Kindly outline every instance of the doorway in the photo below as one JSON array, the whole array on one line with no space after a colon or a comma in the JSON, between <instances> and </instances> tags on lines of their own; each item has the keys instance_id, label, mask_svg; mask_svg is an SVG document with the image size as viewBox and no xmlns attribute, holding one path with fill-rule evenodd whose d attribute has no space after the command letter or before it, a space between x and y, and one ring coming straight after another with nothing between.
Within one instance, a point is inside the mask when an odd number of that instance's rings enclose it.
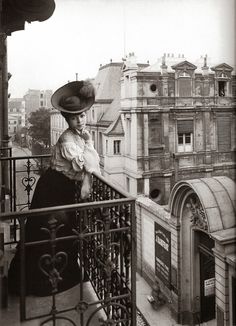
<instances>
[{"instance_id":1,"label":"doorway","mask_svg":"<svg viewBox=\"0 0 236 326\"><path fill-rule=\"evenodd\" d=\"M198 248L199 252L200 272L200 316L201 322L206 322L210 320L215 319L215 261L213 253L214 242L207 234L203 232L199 232L199 243Z\"/></svg>"}]
</instances>

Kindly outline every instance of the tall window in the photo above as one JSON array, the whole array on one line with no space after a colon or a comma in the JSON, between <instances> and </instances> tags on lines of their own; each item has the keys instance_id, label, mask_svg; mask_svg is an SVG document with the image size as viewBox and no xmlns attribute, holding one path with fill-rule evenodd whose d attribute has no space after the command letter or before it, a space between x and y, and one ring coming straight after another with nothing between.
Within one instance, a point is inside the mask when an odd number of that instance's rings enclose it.
<instances>
[{"instance_id":1,"label":"tall window","mask_svg":"<svg viewBox=\"0 0 236 326\"><path fill-rule=\"evenodd\" d=\"M231 120L232 120L230 116L220 116L217 118L218 140L218 150L221 151L230 151L231 147Z\"/></svg>"},{"instance_id":2,"label":"tall window","mask_svg":"<svg viewBox=\"0 0 236 326\"><path fill-rule=\"evenodd\" d=\"M108 152L108 140L106 140L106 155Z\"/></svg>"},{"instance_id":3,"label":"tall window","mask_svg":"<svg viewBox=\"0 0 236 326\"><path fill-rule=\"evenodd\" d=\"M119 140L115 140L113 144L113 153L116 155L120 154L120 147L121 141Z\"/></svg>"},{"instance_id":4,"label":"tall window","mask_svg":"<svg viewBox=\"0 0 236 326\"><path fill-rule=\"evenodd\" d=\"M226 88L227 84L226 81L219 81L218 84L218 94L221 98L222 97L226 96L227 90L227 86Z\"/></svg>"},{"instance_id":5,"label":"tall window","mask_svg":"<svg viewBox=\"0 0 236 326\"><path fill-rule=\"evenodd\" d=\"M103 153L103 145L102 132L99 132L99 146L98 151L101 156Z\"/></svg>"},{"instance_id":6,"label":"tall window","mask_svg":"<svg viewBox=\"0 0 236 326\"><path fill-rule=\"evenodd\" d=\"M128 177L126 177L126 188L127 192L130 192L130 178Z\"/></svg>"},{"instance_id":7,"label":"tall window","mask_svg":"<svg viewBox=\"0 0 236 326\"><path fill-rule=\"evenodd\" d=\"M177 122L177 130L178 134L177 147L178 152L192 152L193 150L193 120L180 120L178 121Z\"/></svg>"},{"instance_id":8,"label":"tall window","mask_svg":"<svg viewBox=\"0 0 236 326\"><path fill-rule=\"evenodd\" d=\"M191 77L188 73L184 72L182 72L179 76L178 82L179 86L179 96L182 97L191 97L192 95L192 81Z\"/></svg>"},{"instance_id":9,"label":"tall window","mask_svg":"<svg viewBox=\"0 0 236 326\"><path fill-rule=\"evenodd\" d=\"M178 152L191 152L193 150L192 139L192 133L178 133Z\"/></svg>"},{"instance_id":10,"label":"tall window","mask_svg":"<svg viewBox=\"0 0 236 326\"><path fill-rule=\"evenodd\" d=\"M126 153L129 154L131 153L131 122L130 118L127 118L126 121Z\"/></svg>"}]
</instances>

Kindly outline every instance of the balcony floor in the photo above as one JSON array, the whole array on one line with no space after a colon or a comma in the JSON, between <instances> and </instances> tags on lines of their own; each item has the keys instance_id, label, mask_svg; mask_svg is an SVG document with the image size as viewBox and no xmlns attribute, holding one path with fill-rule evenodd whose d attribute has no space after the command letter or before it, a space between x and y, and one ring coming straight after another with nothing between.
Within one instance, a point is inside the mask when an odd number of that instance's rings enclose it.
<instances>
[{"instance_id":1,"label":"balcony floor","mask_svg":"<svg viewBox=\"0 0 236 326\"><path fill-rule=\"evenodd\" d=\"M19 298L17 297L10 296L8 302L8 308L2 309L0 311L0 324L2 325L17 326L21 325L28 326L39 326L42 321L47 319L49 317L44 317L40 319L36 319L27 321L21 323L19 315ZM50 297L37 297L29 296L26 300L26 305L27 309L26 311L27 317L45 314L49 312L51 308L52 298ZM56 296L56 304L58 309L65 309L69 307L74 307L79 301L79 293L80 289L79 286L76 286L71 289L61 293ZM96 300L95 294L89 282L84 283L84 301L89 302ZM74 321L76 325L80 325L80 314L74 310L70 312L68 312L63 316L69 317ZM84 314L84 322L88 319L91 314L98 306L94 305L90 306ZM95 326L99 325L98 318L105 317L101 313L92 319L91 326ZM58 320L56 323L57 326L68 326L72 324L65 320ZM43 325L52 325L52 322L49 322ZM62 316L64 314L60 314L57 316Z\"/></svg>"}]
</instances>

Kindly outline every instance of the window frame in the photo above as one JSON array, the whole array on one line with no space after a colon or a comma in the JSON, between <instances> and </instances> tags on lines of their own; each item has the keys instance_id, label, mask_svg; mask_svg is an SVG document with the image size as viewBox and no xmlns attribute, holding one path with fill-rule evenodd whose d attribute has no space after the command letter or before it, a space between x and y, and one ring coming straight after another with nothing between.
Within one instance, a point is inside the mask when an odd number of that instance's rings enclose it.
<instances>
[{"instance_id":1,"label":"window frame","mask_svg":"<svg viewBox=\"0 0 236 326\"><path fill-rule=\"evenodd\" d=\"M116 155L121 155L121 140L113 140L113 154Z\"/></svg>"},{"instance_id":2,"label":"window frame","mask_svg":"<svg viewBox=\"0 0 236 326\"><path fill-rule=\"evenodd\" d=\"M189 153L193 152L193 132L186 133L180 132L178 132L177 135L177 152L180 153ZM180 134L183 139L183 143L181 144L180 145L179 140ZM189 137L190 135L190 142L186 142L186 138Z\"/></svg>"}]
</instances>

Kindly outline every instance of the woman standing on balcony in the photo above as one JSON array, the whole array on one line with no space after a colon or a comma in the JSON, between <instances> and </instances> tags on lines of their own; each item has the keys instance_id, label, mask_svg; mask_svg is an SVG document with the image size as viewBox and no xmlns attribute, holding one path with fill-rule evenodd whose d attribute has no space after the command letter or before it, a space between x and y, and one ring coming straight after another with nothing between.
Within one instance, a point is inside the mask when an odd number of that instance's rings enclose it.
<instances>
[{"instance_id":1,"label":"woman standing on balcony","mask_svg":"<svg viewBox=\"0 0 236 326\"><path fill-rule=\"evenodd\" d=\"M91 185L91 173L95 171L100 173L99 164L99 157L93 146L90 133L85 129L86 125L86 111L90 109L95 100L95 93L93 85L87 81L75 81L67 84L58 89L52 96L52 104L54 108L59 110L67 122L69 127L62 133L53 149L50 165L50 167L40 178L37 183L32 200L31 209L63 205L73 204L79 201L84 201L89 197ZM28 246L26 250L26 294L32 294L42 296L49 295L53 292L60 292L68 289L78 284L81 280L81 270L78 264L78 249L72 240L57 241L56 250L57 256L51 257L51 248L49 243L37 245ZM25 226L26 242L31 242L45 240L49 238L48 234L41 228L49 229L49 221L52 216L46 215L28 219ZM76 228L76 217L74 212L70 213L61 213L54 216L59 225L64 225L57 231L57 238L73 235L72 230ZM20 253L18 248L9 268L9 288L12 293L19 294L20 284ZM60 251L66 254L59 255ZM56 284L52 285L56 279Z\"/></svg>"}]
</instances>

